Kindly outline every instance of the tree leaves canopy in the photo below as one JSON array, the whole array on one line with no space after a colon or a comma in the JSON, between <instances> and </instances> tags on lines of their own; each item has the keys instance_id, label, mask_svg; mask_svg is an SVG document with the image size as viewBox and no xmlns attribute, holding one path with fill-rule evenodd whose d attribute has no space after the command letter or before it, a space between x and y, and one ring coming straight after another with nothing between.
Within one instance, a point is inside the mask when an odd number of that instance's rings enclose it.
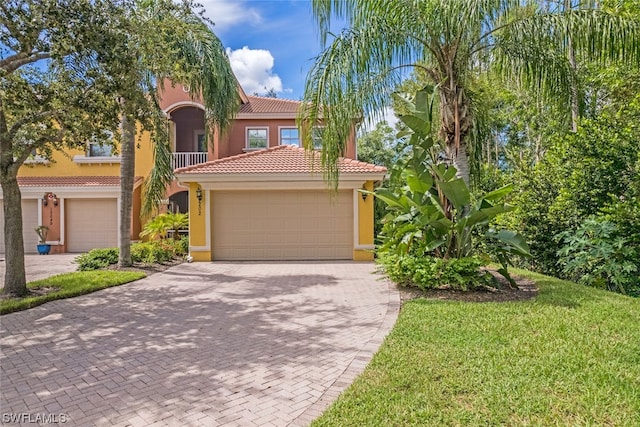
<instances>
[{"instance_id":1,"label":"tree leaves canopy","mask_svg":"<svg viewBox=\"0 0 640 427\"><path fill-rule=\"evenodd\" d=\"M470 77L483 73L493 64L500 63L504 77L518 79L522 84L536 89L544 96L561 96L568 103L573 74L566 53L570 43L579 54L608 61L622 60L632 63L640 63L640 29L637 20L627 15L615 15L615 9L602 10L590 4L575 10L564 8L564 1L470 0L313 0L313 11L324 43L330 42L317 58L309 73L304 97L306 107L298 115L305 147L312 147L310 128L324 122L322 159L329 179L335 182L338 173L334 160L344 152L344 144L354 124L362 115L379 115L397 84L406 76L407 69L421 69L440 90L441 135L457 145L474 144L470 130L473 126L472 106L473 88L469 85ZM333 18L345 19L349 27L338 34L331 33Z\"/></svg>"}]
</instances>

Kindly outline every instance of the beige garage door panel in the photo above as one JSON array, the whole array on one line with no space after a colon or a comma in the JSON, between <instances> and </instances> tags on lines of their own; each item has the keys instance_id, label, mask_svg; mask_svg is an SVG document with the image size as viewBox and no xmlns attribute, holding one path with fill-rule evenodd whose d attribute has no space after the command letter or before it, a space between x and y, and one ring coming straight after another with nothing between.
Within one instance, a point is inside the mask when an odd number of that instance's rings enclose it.
<instances>
[{"instance_id":1,"label":"beige garage door panel","mask_svg":"<svg viewBox=\"0 0 640 427\"><path fill-rule=\"evenodd\" d=\"M65 199L66 227L66 244L68 252L85 252L95 248L101 248L116 247L118 234L117 223L117 199Z\"/></svg>"},{"instance_id":2,"label":"beige garage door panel","mask_svg":"<svg viewBox=\"0 0 640 427\"><path fill-rule=\"evenodd\" d=\"M23 232L23 237L25 253L36 253L37 251L36 246L38 242L38 237L34 230L38 225L38 200L32 199L34 200L22 200ZM4 233L4 218L2 201L0 199L0 253L5 254Z\"/></svg>"},{"instance_id":3,"label":"beige garage door panel","mask_svg":"<svg viewBox=\"0 0 640 427\"><path fill-rule=\"evenodd\" d=\"M351 191L339 191L332 204L327 192L311 191L240 191L232 192L220 191L213 193L213 258L219 260L266 260L351 259L353 239L353 204Z\"/></svg>"}]
</instances>

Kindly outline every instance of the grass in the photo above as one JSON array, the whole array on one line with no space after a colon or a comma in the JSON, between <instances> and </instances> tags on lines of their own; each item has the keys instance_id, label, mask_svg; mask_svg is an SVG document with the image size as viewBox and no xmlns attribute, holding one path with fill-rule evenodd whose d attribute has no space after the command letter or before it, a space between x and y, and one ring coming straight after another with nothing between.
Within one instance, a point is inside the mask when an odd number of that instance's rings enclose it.
<instances>
[{"instance_id":1,"label":"grass","mask_svg":"<svg viewBox=\"0 0 640 427\"><path fill-rule=\"evenodd\" d=\"M364 372L312 426L467 426L640 426L640 299L635 299L524 271L515 271L536 281L540 290L538 297L531 301L506 303L474 303L414 300L404 304L395 327Z\"/></svg>"},{"instance_id":2,"label":"grass","mask_svg":"<svg viewBox=\"0 0 640 427\"><path fill-rule=\"evenodd\" d=\"M41 295L32 295L22 298L18 298L4 299L0 300L0 314L4 314L27 309L55 300L74 297L110 287L121 285L143 278L147 275L141 272L102 270L96 270L94 271L76 272L61 274L44 279L28 283L27 286L30 290L45 290L47 287L55 289Z\"/></svg>"}]
</instances>

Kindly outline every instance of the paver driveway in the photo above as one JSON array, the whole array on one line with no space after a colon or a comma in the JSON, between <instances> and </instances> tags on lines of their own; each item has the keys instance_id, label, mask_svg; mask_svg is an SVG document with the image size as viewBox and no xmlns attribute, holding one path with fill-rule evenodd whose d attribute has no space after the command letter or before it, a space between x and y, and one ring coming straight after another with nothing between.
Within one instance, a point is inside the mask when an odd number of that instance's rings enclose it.
<instances>
[{"instance_id":1,"label":"paver driveway","mask_svg":"<svg viewBox=\"0 0 640 427\"><path fill-rule=\"evenodd\" d=\"M65 425L115 425L238 426L305 425L322 412L366 365L395 321L399 306L398 293L372 272L374 267L369 263L205 263L183 264L135 283L68 300L55 301L33 309L0 317L1 421L6 424L17 417L66 421Z\"/></svg>"}]
</instances>

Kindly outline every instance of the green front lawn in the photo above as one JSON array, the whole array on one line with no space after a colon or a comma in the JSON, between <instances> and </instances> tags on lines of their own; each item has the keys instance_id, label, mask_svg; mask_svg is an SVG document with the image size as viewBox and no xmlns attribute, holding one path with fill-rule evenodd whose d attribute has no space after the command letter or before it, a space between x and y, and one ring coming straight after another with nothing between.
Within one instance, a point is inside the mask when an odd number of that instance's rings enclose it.
<instances>
[{"instance_id":1,"label":"green front lawn","mask_svg":"<svg viewBox=\"0 0 640 427\"><path fill-rule=\"evenodd\" d=\"M532 301L504 303L465 303L418 299L404 304L395 327L365 371L312 426L453 426L525 425L548 426L640 426L640 300L590 288L532 273L517 271L521 275L535 279L540 289L540 295Z\"/></svg>"},{"instance_id":2,"label":"green front lawn","mask_svg":"<svg viewBox=\"0 0 640 427\"><path fill-rule=\"evenodd\" d=\"M5 314L30 308L43 304L49 301L72 297L93 292L98 290L131 282L145 277L146 273L129 271L95 270L96 271L75 272L57 275L49 278L28 283L27 287L33 291L48 291L40 295L31 295L24 298L12 299L4 299L0 300L0 314Z\"/></svg>"}]
</instances>

